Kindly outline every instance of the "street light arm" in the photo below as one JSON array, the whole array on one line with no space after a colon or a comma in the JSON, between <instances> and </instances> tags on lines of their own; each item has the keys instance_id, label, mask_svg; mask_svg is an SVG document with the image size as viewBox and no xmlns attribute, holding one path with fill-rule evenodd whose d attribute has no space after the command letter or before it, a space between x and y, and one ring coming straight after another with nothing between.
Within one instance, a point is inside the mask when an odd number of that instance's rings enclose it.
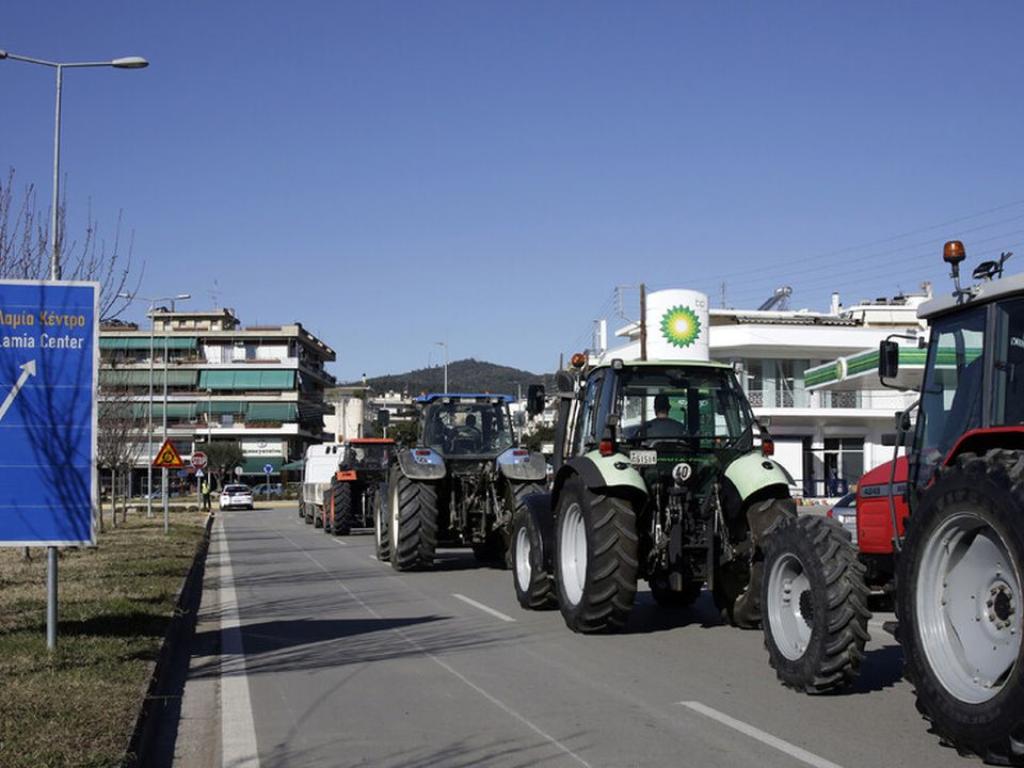
<instances>
[{"instance_id":1,"label":"street light arm","mask_svg":"<svg viewBox=\"0 0 1024 768\"><path fill-rule=\"evenodd\" d=\"M150 64L145 58L137 56L120 57L109 61L79 62L56 62L24 56L0 49L0 60L8 59L55 68L109 67L128 69L146 68Z\"/></svg>"},{"instance_id":2,"label":"street light arm","mask_svg":"<svg viewBox=\"0 0 1024 768\"><path fill-rule=\"evenodd\" d=\"M23 62L42 65L52 67L56 67L60 66L59 63L30 57L23 56L9 52L5 50L0 50L0 60L5 59L10 59Z\"/></svg>"}]
</instances>

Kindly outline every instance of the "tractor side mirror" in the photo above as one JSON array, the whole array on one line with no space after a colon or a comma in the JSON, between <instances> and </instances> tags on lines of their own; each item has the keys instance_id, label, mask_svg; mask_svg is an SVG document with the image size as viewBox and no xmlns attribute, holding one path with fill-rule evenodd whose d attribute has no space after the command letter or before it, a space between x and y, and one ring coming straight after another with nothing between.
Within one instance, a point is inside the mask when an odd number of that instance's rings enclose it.
<instances>
[{"instance_id":1,"label":"tractor side mirror","mask_svg":"<svg viewBox=\"0 0 1024 768\"><path fill-rule=\"evenodd\" d=\"M539 415L544 411L545 405L545 390L544 385L534 384L528 386L527 393L527 412L531 417Z\"/></svg>"},{"instance_id":2,"label":"tractor side mirror","mask_svg":"<svg viewBox=\"0 0 1024 768\"><path fill-rule=\"evenodd\" d=\"M879 378L884 383L886 379L892 379L897 376L899 367L899 346L895 341L889 340L882 340L879 346Z\"/></svg>"},{"instance_id":3,"label":"tractor side mirror","mask_svg":"<svg viewBox=\"0 0 1024 768\"><path fill-rule=\"evenodd\" d=\"M881 445L888 447L895 447L898 443L900 447L908 447L912 444L913 436L912 432L904 432L900 433L884 433L881 437Z\"/></svg>"},{"instance_id":4,"label":"tractor side mirror","mask_svg":"<svg viewBox=\"0 0 1024 768\"><path fill-rule=\"evenodd\" d=\"M379 427L387 427L390 423L390 411L386 409L381 409L377 411L376 422Z\"/></svg>"}]
</instances>

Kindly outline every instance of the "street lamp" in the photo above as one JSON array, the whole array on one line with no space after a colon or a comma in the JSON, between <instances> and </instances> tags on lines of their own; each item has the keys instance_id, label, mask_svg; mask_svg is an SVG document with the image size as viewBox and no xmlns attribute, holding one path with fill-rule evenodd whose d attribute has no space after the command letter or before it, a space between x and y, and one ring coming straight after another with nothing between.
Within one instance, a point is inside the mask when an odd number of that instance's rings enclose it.
<instances>
[{"instance_id":1,"label":"street lamp","mask_svg":"<svg viewBox=\"0 0 1024 768\"><path fill-rule=\"evenodd\" d=\"M447 341L439 341L434 344L444 348L444 394L448 394L448 365L449 361L448 356L448 345Z\"/></svg>"},{"instance_id":2,"label":"street lamp","mask_svg":"<svg viewBox=\"0 0 1024 768\"><path fill-rule=\"evenodd\" d=\"M69 67L96 67L107 66L129 69L148 67L148 61L140 57L124 57L105 62L81 62L61 63L26 57L0 49L0 60L9 59L56 68L56 84L53 181L50 237L52 244L50 268L50 280L61 280L61 271L58 232L59 174L62 79L63 69ZM54 545L47 549L47 646L50 651L55 650L57 642L57 622L58 568L57 549Z\"/></svg>"},{"instance_id":3,"label":"street lamp","mask_svg":"<svg viewBox=\"0 0 1024 768\"><path fill-rule=\"evenodd\" d=\"M147 442L151 450L151 444L153 428L153 400L154 356L155 307L157 302L169 301L171 305L171 313L174 313L175 301L190 299L190 294L180 294L170 297L142 297L135 294L119 293L118 298L133 300L139 299L149 302L149 314L151 321L149 367L149 396ZM162 433L164 443L167 439L168 367L168 330L164 328L163 380L163 396ZM165 534L169 529L168 475L166 468L162 468L161 473ZM152 517L152 460L147 458L147 517Z\"/></svg>"},{"instance_id":4,"label":"street lamp","mask_svg":"<svg viewBox=\"0 0 1024 768\"><path fill-rule=\"evenodd\" d=\"M56 70L56 91L53 166L53 186L52 190L50 235L52 245L50 267L50 280L61 280L61 270L58 231L59 179L62 86L64 68L109 67L124 69L140 69L148 66L148 60L138 56L124 57L102 62L53 62L19 55L0 49L0 60L8 59L51 67Z\"/></svg>"}]
</instances>

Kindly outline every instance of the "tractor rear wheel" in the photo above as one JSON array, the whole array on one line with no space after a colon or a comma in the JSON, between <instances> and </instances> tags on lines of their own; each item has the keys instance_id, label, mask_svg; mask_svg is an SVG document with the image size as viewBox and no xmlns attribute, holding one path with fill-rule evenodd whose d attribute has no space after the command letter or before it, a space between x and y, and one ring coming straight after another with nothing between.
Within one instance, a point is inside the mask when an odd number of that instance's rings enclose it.
<instances>
[{"instance_id":1,"label":"tractor rear wheel","mask_svg":"<svg viewBox=\"0 0 1024 768\"><path fill-rule=\"evenodd\" d=\"M867 606L868 591L864 581L864 570L848 534L837 521L821 516L808 515L778 520L764 536L764 577L761 596L762 623L770 664L785 685L806 693L821 693L846 686L857 677L868 637L867 626L870 616Z\"/></svg>"},{"instance_id":2,"label":"tractor rear wheel","mask_svg":"<svg viewBox=\"0 0 1024 768\"><path fill-rule=\"evenodd\" d=\"M552 574L545 569L543 561L543 543L541 534L528 510L524 507L516 512L512 525L511 557L513 565L514 584L517 600L522 607L529 610L541 610L555 608L557 601Z\"/></svg>"},{"instance_id":3,"label":"tractor rear wheel","mask_svg":"<svg viewBox=\"0 0 1024 768\"><path fill-rule=\"evenodd\" d=\"M396 471L391 491L390 510L391 564L394 569L401 571L432 567L437 544L438 518L438 503L437 484L432 482L412 480Z\"/></svg>"},{"instance_id":4,"label":"tractor rear wheel","mask_svg":"<svg viewBox=\"0 0 1024 768\"><path fill-rule=\"evenodd\" d=\"M635 598L638 574L638 541L635 511L628 501L617 497L594 494L585 489L577 476L566 481L559 496L559 505L555 526L555 578L560 609L567 626L574 631L584 633L606 632L620 630L625 626Z\"/></svg>"},{"instance_id":5,"label":"tractor rear wheel","mask_svg":"<svg viewBox=\"0 0 1024 768\"><path fill-rule=\"evenodd\" d=\"M343 481L335 483L332 489L333 501L333 519L332 532L336 535L349 535L353 526L353 490L351 482Z\"/></svg>"},{"instance_id":6,"label":"tractor rear wheel","mask_svg":"<svg viewBox=\"0 0 1024 768\"><path fill-rule=\"evenodd\" d=\"M987 762L1005 765L1024 765L1024 603L1024 452L996 449L981 457L966 453L939 474L908 521L907 537L898 562L897 612L907 680L914 686L918 707L939 737L962 753L975 753Z\"/></svg>"},{"instance_id":7,"label":"tractor rear wheel","mask_svg":"<svg viewBox=\"0 0 1024 768\"><path fill-rule=\"evenodd\" d=\"M386 487L382 486L375 492L373 500L373 510L376 556L379 562L389 562L391 554L391 541L388 525L389 521L387 501L388 497Z\"/></svg>"}]
</instances>

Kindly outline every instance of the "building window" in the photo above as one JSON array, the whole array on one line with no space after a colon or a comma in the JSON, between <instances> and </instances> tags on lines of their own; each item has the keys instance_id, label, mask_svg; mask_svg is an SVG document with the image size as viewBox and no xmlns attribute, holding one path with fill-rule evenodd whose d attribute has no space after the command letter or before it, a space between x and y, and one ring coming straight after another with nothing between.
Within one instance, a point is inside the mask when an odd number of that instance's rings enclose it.
<instances>
[{"instance_id":1,"label":"building window","mask_svg":"<svg viewBox=\"0 0 1024 768\"><path fill-rule=\"evenodd\" d=\"M803 381L804 373L809 366L809 360L771 359L753 359L748 361L746 374L748 399L753 407L780 408L801 408L808 407L808 398Z\"/></svg>"},{"instance_id":2,"label":"building window","mask_svg":"<svg viewBox=\"0 0 1024 768\"><path fill-rule=\"evenodd\" d=\"M824 445L825 488L827 496L841 496L849 492L850 487L858 482L864 471L864 438L825 438Z\"/></svg>"}]
</instances>

